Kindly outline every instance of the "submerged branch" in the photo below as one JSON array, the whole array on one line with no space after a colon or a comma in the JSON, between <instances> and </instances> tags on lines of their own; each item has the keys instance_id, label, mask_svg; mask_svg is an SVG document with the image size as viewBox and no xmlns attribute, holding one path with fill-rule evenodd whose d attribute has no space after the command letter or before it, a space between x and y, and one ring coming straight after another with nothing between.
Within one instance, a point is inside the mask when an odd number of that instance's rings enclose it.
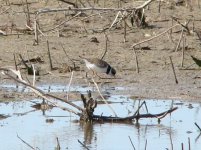
<instances>
[{"instance_id":1,"label":"submerged branch","mask_svg":"<svg viewBox=\"0 0 201 150\"><path fill-rule=\"evenodd\" d=\"M178 109L178 107L173 107L175 108L172 108L164 112L156 114L146 113L148 114L137 114L137 115L135 114L131 116L127 117L114 117L108 116L94 115L93 118L94 121L98 121L113 122L122 122L127 121L125 122L130 122L135 119L148 118L158 118L166 114L166 115L169 114Z\"/></svg>"}]
</instances>

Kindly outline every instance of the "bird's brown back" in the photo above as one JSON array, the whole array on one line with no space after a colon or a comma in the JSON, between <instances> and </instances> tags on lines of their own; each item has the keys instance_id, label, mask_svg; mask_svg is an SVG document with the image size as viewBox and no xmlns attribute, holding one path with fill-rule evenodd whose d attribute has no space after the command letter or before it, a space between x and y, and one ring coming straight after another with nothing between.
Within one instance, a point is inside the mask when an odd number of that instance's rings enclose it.
<instances>
[{"instance_id":1,"label":"bird's brown back","mask_svg":"<svg viewBox=\"0 0 201 150\"><path fill-rule=\"evenodd\" d=\"M97 58L92 58L90 59L85 59L88 61L93 64L97 65L99 67L103 67L101 68L106 67L108 66L108 63L103 60L101 60Z\"/></svg>"}]
</instances>

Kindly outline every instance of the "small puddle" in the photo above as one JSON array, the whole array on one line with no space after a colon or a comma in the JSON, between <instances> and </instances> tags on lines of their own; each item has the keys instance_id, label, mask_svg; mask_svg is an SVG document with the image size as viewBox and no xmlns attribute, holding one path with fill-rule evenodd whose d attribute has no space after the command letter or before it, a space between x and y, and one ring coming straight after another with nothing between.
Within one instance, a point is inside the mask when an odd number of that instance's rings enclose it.
<instances>
[{"instance_id":1,"label":"small puddle","mask_svg":"<svg viewBox=\"0 0 201 150\"><path fill-rule=\"evenodd\" d=\"M84 149L82 145L78 141L78 140L82 142L90 149L106 150L111 149L119 150L126 149L133 149L130 139L131 139L136 150L144 150L146 141L148 150L177 149L181 149L181 143L184 143L184 149L188 149L188 137L190 140L191 150L200 150L201 140L200 133L194 123L196 123L201 126L201 103L195 103L176 100L145 100L148 108L149 113L159 113L168 110L172 104L175 107L179 108L171 114L162 119L161 123L159 125L156 118L139 119L139 124L130 124L110 123L87 125L84 126L77 122L78 117L72 114L55 107L45 111L38 110L30 106L42 100L35 99L27 101L6 102L0 103L0 114L9 115L10 117L0 120L0 129L1 149L11 150L15 149L22 150L26 150L30 148L20 140L17 135L32 146L37 147L41 150L53 150L56 146L56 138L58 137L60 143L61 149ZM130 99L129 96L121 95L112 95L107 100L114 103L110 104L116 112L118 116L123 117L133 114L137 109L139 101ZM106 104L100 104L95 110L94 114L101 115L112 115L111 111ZM146 108L142 106L141 113L146 113ZM81 101L75 103L82 105ZM78 87L74 89L81 91ZM58 89L62 89L60 86Z\"/></svg>"},{"instance_id":2,"label":"small puddle","mask_svg":"<svg viewBox=\"0 0 201 150\"><path fill-rule=\"evenodd\" d=\"M95 87L83 86L70 86L70 88L67 87L69 86L63 85L59 85L55 84L53 85L37 85L37 88L45 92L53 92L51 93L58 92L56 93L63 92L68 92L66 91L75 92L80 92L85 93L90 90L92 91L95 90ZM0 89L3 89L8 91L25 92L29 92L30 90L24 86L22 85L6 84L1 84L0 87ZM120 91L126 89L122 87L107 87L107 90L108 92L113 91Z\"/></svg>"}]
</instances>

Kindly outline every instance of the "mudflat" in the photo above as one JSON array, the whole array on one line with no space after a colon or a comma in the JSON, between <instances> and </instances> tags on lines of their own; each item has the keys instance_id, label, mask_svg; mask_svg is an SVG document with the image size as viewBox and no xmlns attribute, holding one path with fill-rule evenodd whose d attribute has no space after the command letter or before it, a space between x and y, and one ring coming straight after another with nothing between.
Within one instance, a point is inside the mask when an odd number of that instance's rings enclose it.
<instances>
[{"instance_id":1,"label":"mudflat","mask_svg":"<svg viewBox=\"0 0 201 150\"><path fill-rule=\"evenodd\" d=\"M8 0L10 1L3 1L0 6L0 28L1 32L0 39L0 67L15 67L14 54L16 59L17 65L24 77L26 76L31 80L33 77L27 74L25 67L20 58L19 54L26 60L28 65L33 64L40 69L39 74L36 78L36 86L39 84L68 84L72 75L72 81L71 86L76 85L88 85L85 76L86 68L79 56L90 58L100 58L105 54L103 59L117 70L117 74L116 79L100 79L96 76L94 81L114 87L122 87L126 88L118 93L122 94L128 94L137 98L176 99L201 101L201 95L200 91L201 85L201 72L199 67L194 62L191 56L201 59L201 42L198 35L201 30L201 10L197 1L189 4L178 4L174 1L160 1L160 13L159 10L159 1L152 1L144 10L145 19L147 26L143 28L131 24L131 15L126 11L117 11L121 8L134 8L142 5L146 1L125 0L120 3L114 0L108 1L91 1L80 3L72 0L71 2L77 5L79 9L72 12L73 5L64 2L53 0L40 1L34 0L30 0L27 5L26 1ZM35 42L34 27L36 11L44 9L62 9L65 8L70 9L67 11L62 11L43 13L37 16L38 28L38 43ZM1 75L0 78L1 85L8 84L17 84L5 76ZM17 92L8 93L5 89L0 89L1 97L5 98L7 93L16 97ZM165 33L157 37L136 46L134 52L133 45L156 36L164 32ZM50 67L48 49L49 45L53 68L51 71ZM171 56L178 84L176 84L170 59ZM166 32L167 29L179 23L184 25L187 29L180 24ZM31 94L22 94L18 97L29 96L34 96ZM91 7L100 8L100 10L86 9ZM137 72L136 57L138 61L139 72ZM111 10L106 10L103 8L111 8ZM123 19L121 19L125 15L129 16ZM71 72L75 65L76 69ZM32 58L33 62L29 62Z\"/></svg>"}]
</instances>

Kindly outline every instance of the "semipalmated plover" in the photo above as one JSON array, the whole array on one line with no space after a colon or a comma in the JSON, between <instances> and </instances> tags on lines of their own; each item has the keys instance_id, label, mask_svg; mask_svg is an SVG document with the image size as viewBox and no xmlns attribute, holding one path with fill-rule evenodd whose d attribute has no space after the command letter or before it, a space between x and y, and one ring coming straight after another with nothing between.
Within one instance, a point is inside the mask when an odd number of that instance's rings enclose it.
<instances>
[{"instance_id":1,"label":"semipalmated plover","mask_svg":"<svg viewBox=\"0 0 201 150\"><path fill-rule=\"evenodd\" d=\"M83 59L85 63L87 68L90 70L91 70L95 73L105 73L108 75L114 76L115 78L116 70L114 68L109 65L106 61L96 58L90 58L90 59L82 57L83 56L78 56ZM99 76L97 74L95 75Z\"/></svg>"}]
</instances>

